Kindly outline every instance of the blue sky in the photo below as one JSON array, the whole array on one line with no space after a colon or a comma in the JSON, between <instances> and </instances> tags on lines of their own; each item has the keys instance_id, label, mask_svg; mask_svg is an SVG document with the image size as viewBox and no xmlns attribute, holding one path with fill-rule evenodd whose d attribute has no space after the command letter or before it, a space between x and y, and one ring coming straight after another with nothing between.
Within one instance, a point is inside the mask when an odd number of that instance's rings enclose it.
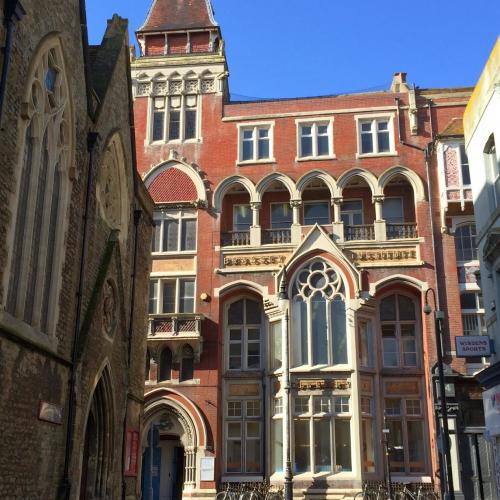
<instances>
[{"instance_id":1,"label":"blue sky","mask_svg":"<svg viewBox=\"0 0 500 500\"><path fill-rule=\"evenodd\" d=\"M245 96L258 98L308 96L383 89L389 87L393 72L406 70L409 82L421 87L454 87L474 85L500 32L500 0L421 0L417 2L385 0L211 0L225 40L230 73L230 89L234 97ZM115 12L129 19L131 39L135 40L133 33L145 19L151 0L86 0L90 43L99 43L108 18Z\"/></svg>"}]
</instances>

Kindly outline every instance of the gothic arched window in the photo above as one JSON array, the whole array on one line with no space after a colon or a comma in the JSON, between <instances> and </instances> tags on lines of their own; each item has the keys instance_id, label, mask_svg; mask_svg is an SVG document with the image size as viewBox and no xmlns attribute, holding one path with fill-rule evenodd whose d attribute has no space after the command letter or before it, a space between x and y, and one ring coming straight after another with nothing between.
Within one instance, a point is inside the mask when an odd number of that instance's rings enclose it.
<instances>
[{"instance_id":1,"label":"gothic arched window","mask_svg":"<svg viewBox=\"0 0 500 500\"><path fill-rule=\"evenodd\" d=\"M194 353L192 347L186 344L182 349L182 354L180 372L180 381L190 380L193 378L194 370Z\"/></svg>"},{"instance_id":2,"label":"gothic arched window","mask_svg":"<svg viewBox=\"0 0 500 500\"><path fill-rule=\"evenodd\" d=\"M293 366L346 364L348 357L346 331L346 307L343 283L339 275L330 264L322 260L315 260L298 272L293 284L292 322L293 334Z\"/></svg>"},{"instance_id":3,"label":"gothic arched window","mask_svg":"<svg viewBox=\"0 0 500 500\"><path fill-rule=\"evenodd\" d=\"M38 50L33 62L31 72L28 76L25 100L21 107L21 115L23 119L21 164L19 169L18 190L9 284L5 309L11 314L47 334L53 330L56 321L55 312L63 259L62 253L64 221L67 205L68 185L68 168L70 161L72 120L68 86L61 47L58 39L53 37L46 40Z\"/></svg>"},{"instance_id":4,"label":"gothic arched window","mask_svg":"<svg viewBox=\"0 0 500 500\"><path fill-rule=\"evenodd\" d=\"M161 352L160 357L159 376L158 381L166 381L171 379L172 358L172 354L171 350L166 346Z\"/></svg>"}]
</instances>

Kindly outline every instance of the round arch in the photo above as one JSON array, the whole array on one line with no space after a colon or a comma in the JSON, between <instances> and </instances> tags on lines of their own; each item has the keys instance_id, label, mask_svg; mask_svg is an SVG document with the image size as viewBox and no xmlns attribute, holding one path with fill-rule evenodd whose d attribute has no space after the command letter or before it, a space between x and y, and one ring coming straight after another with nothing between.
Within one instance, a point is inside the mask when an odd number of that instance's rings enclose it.
<instances>
[{"instance_id":1,"label":"round arch","mask_svg":"<svg viewBox=\"0 0 500 500\"><path fill-rule=\"evenodd\" d=\"M245 177L240 175L233 175L222 180L218 185L214 191L213 196L213 207L217 212L221 212L223 199L225 195L232 186L236 184L243 186L248 193L250 197L250 202L256 202L258 197L255 187L252 181Z\"/></svg>"},{"instance_id":2,"label":"round arch","mask_svg":"<svg viewBox=\"0 0 500 500\"><path fill-rule=\"evenodd\" d=\"M384 190L389 181L395 176L398 175L404 176L409 182L413 189L415 200L417 202L426 201L424 185L420 177L413 171L403 166L395 166L388 169L381 174L378 180L378 194L383 195Z\"/></svg>"},{"instance_id":3,"label":"round arch","mask_svg":"<svg viewBox=\"0 0 500 500\"><path fill-rule=\"evenodd\" d=\"M332 198L338 197L338 190L337 183L333 176L324 171L320 170L313 170L308 172L301 176L297 182L296 189L301 199L304 190L311 181L315 179L320 179L325 183L329 190Z\"/></svg>"},{"instance_id":4,"label":"round arch","mask_svg":"<svg viewBox=\"0 0 500 500\"><path fill-rule=\"evenodd\" d=\"M265 192L273 182L279 182L284 185L287 189L290 195L291 200L300 198L295 184L293 180L285 174L275 172L266 176L259 181L256 187L256 191L257 197L255 201L260 202L262 201L262 198Z\"/></svg>"},{"instance_id":5,"label":"round arch","mask_svg":"<svg viewBox=\"0 0 500 500\"><path fill-rule=\"evenodd\" d=\"M144 178L144 183L147 189L159 175L168 170L174 168L179 170L189 176L195 186L199 203L203 205L207 205L207 194L205 185L197 169L185 162L178 160L169 160L155 166L148 172Z\"/></svg>"},{"instance_id":6,"label":"round arch","mask_svg":"<svg viewBox=\"0 0 500 500\"><path fill-rule=\"evenodd\" d=\"M366 181L371 190L373 196L378 195L378 182L377 178L373 173L361 168L354 168L345 172L338 178L337 182L338 192L339 196L342 196L342 191L354 177L360 177Z\"/></svg>"}]
</instances>

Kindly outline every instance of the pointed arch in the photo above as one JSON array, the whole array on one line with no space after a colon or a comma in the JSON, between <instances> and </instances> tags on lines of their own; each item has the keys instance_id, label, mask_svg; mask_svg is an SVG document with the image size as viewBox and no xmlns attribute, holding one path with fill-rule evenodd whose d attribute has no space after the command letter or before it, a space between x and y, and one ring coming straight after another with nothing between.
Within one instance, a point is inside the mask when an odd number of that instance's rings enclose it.
<instances>
[{"instance_id":1,"label":"pointed arch","mask_svg":"<svg viewBox=\"0 0 500 500\"><path fill-rule=\"evenodd\" d=\"M174 159L161 163L155 166L148 172L144 178L144 183L147 189L149 188L155 179L164 172L172 168L177 169L189 176L196 189L197 195L197 203L203 205L207 205L207 195L204 182L200 175L198 170L191 165L181 160Z\"/></svg>"},{"instance_id":2,"label":"pointed arch","mask_svg":"<svg viewBox=\"0 0 500 500\"><path fill-rule=\"evenodd\" d=\"M383 194L384 189L393 177L400 175L406 178L410 184L412 186L416 202L425 201L426 197L425 192L425 188L420 176L413 171L404 166L398 165L388 169L381 174L378 180L378 188L379 194Z\"/></svg>"},{"instance_id":3,"label":"pointed arch","mask_svg":"<svg viewBox=\"0 0 500 500\"><path fill-rule=\"evenodd\" d=\"M213 207L217 212L221 212L223 199L228 190L234 185L238 184L244 187L248 193L250 197L250 201L253 202L257 201L258 197L255 186L252 181L245 177L240 175L233 175L222 180L218 185L214 191L213 196Z\"/></svg>"},{"instance_id":4,"label":"pointed arch","mask_svg":"<svg viewBox=\"0 0 500 500\"><path fill-rule=\"evenodd\" d=\"M367 170L359 168L353 168L343 173L338 179L337 182L339 196L342 196L342 191L353 178L358 177L364 179L370 188L373 196L379 194L378 189L378 181L376 176L371 172Z\"/></svg>"},{"instance_id":5,"label":"pointed arch","mask_svg":"<svg viewBox=\"0 0 500 500\"><path fill-rule=\"evenodd\" d=\"M313 170L306 173L299 178L296 185L297 191L301 197L304 190L311 181L315 179L320 179L325 183L329 190L332 198L338 197L338 190L337 183L334 177L328 173L324 171L320 170Z\"/></svg>"},{"instance_id":6,"label":"pointed arch","mask_svg":"<svg viewBox=\"0 0 500 500\"><path fill-rule=\"evenodd\" d=\"M152 78L153 81L163 81L167 79L167 77L164 73L160 71L160 72L155 73L153 77Z\"/></svg>"},{"instance_id":7,"label":"pointed arch","mask_svg":"<svg viewBox=\"0 0 500 500\"><path fill-rule=\"evenodd\" d=\"M299 195L294 182L291 178L284 174L278 172L274 172L266 176L259 181L256 187L257 198L256 199L257 203L262 201L262 197L265 192L273 182L279 182L284 185L287 189L290 195L290 199L299 199Z\"/></svg>"},{"instance_id":8,"label":"pointed arch","mask_svg":"<svg viewBox=\"0 0 500 500\"><path fill-rule=\"evenodd\" d=\"M250 291L255 293L263 297L267 297L269 294L268 287L259 285L258 283L247 280L238 280L226 284L219 288L214 289L214 297L222 297L237 290Z\"/></svg>"},{"instance_id":9,"label":"pointed arch","mask_svg":"<svg viewBox=\"0 0 500 500\"><path fill-rule=\"evenodd\" d=\"M384 288L390 285L395 284L402 284L407 286L413 289L421 292L425 292L429 287L428 283L420 280L412 276L400 274L396 274L385 277L374 283L370 283L369 292L372 298Z\"/></svg>"}]
</instances>

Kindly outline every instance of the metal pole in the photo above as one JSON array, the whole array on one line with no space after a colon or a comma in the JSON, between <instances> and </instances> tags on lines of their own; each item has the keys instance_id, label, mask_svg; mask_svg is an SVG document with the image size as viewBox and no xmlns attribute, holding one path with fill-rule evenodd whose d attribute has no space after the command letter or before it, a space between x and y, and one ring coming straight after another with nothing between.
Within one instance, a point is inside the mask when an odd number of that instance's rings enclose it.
<instances>
[{"instance_id":1,"label":"metal pole","mask_svg":"<svg viewBox=\"0 0 500 500\"><path fill-rule=\"evenodd\" d=\"M442 430L441 439L443 452L445 456L447 485L447 494L445 495L445 499L454 500L454 490L453 477L449 439L448 414L445 388L445 384L443 362L443 347L442 322L443 312L435 310L436 334L438 365L438 371L440 396L442 415Z\"/></svg>"},{"instance_id":2,"label":"metal pole","mask_svg":"<svg viewBox=\"0 0 500 500\"><path fill-rule=\"evenodd\" d=\"M386 483L388 494L388 499L392 500L392 481L390 467L390 460L389 435L389 430L387 427L386 416L386 412L384 409L384 418L383 422L384 426L383 431L384 437L383 441L385 450L385 464L384 462L386 477Z\"/></svg>"},{"instance_id":3,"label":"metal pole","mask_svg":"<svg viewBox=\"0 0 500 500\"><path fill-rule=\"evenodd\" d=\"M289 353L289 312L287 307L285 312L284 323L285 342L283 352L283 369L284 409L284 420L286 448L285 461L284 484L284 500L292 500L293 496L293 481L291 461L291 434L290 401L290 388Z\"/></svg>"}]
</instances>

